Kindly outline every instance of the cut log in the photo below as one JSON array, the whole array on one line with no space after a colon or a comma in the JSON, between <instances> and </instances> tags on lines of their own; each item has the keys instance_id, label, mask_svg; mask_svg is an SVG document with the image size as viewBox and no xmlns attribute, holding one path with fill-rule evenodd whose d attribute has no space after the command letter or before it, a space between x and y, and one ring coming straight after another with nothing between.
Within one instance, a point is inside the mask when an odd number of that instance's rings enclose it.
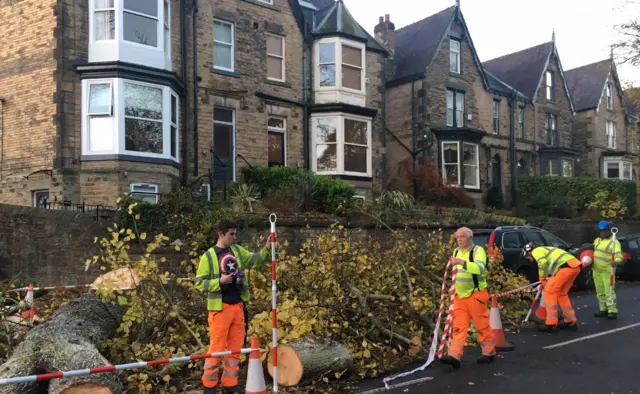
<instances>
[{"instance_id":1,"label":"cut log","mask_svg":"<svg viewBox=\"0 0 640 394\"><path fill-rule=\"evenodd\" d=\"M347 348L340 343L324 337L308 336L288 344L278 344L278 383L283 386L291 386L302 385L321 378L330 374L334 379L336 373L346 377L353 371L355 366L352 358ZM268 356L268 372L273 379L273 369L271 351Z\"/></svg>"},{"instance_id":2,"label":"cut log","mask_svg":"<svg viewBox=\"0 0 640 394\"><path fill-rule=\"evenodd\" d=\"M103 302L94 296L90 295L70 302L59 308L51 318L28 331L24 339L13 351L9 358L0 368L0 378L5 378L61 371L77 370L109 365L109 361L97 350L95 343L110 338L115 334L122 320L124 310L115 305ZM20 393L29 394L41 393L62 394L77 394L81 393L110 394L123 393L123 387L116 373L101 373L94 375L71 377L40 382L0 385L0 394Z\"/></svg>"},{"instance_id":3,"label":"cut log","mask_svg":"<svg viewBox=\"0 0 640 394\"><path fill-rule=\"evenodd\" d=\"M113 270L98 277L91 285L92 290L104 289L115 290L119 289L122 290L133 290L141 283L141 279L133 269L125 267Z\"/></svg>"}]
</instances>

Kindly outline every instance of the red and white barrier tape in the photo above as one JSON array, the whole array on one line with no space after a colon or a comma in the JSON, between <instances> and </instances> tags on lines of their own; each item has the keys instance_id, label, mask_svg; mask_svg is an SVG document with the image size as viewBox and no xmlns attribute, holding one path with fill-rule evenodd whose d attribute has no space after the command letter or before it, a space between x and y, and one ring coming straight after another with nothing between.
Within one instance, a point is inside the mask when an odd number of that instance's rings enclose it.
<instances>
[{"instance_id":1,"label":"red and white barrier tape","mask_svg":"<svg viewBox=\"0 0 640 394\"><path fill-rule=\"evenodd\" d=\"M515 289L500 293L495 294L496 297L501 297L521 292L530 288L532 288L540 284L540 281L523 286L522 286ZM532 292L536 291L536 289L531 289L531 293Z\"/></svg>"},{"instance_id":2,"label":"red and white barrier tape","mask_svg":"<svg viewBox=\"0 0 640 394\"><path fill-rule=\"evenodd\" d=\"M402 373L389 377L383 379L386 389L389 389L388 382L400 378L408 376L416 372L423 370L431 364L435 359L438 342L439 329L443 312L445 307L446 293L445 293L447 277L449 270L452 265L452 263L450 259L445 268L440 294L441 294L439 311L437 316L433 333L431 346L427 361L422 366L410 371ZM452 274L452 284L450 288L450 292L455 289L455 274L457 274L457 270L455 267ZM452 311L452 307L450 304L449 310Z\"/></svg>"},{"instance_id":3,"label":"red and white barrier tape","mask_svg":"<svg viewBox=\"0 0 640 394\"><path fill-rule=\"evenodd\" d=\"M61 378L92 375L93 374L113 372L130 369L142 368L150 366L160 365L174 363L181 363L213 357L220 357L239 354L247 354L255 350L259 351L262 349L244 348L239 350L227 351L208 354L199 354L187 356L138 362L115 365L110 365L86 369L66 371L59 371L45 374L15 377L9 378L0 378L0 385L23 383L27 383Z\"/></svg>"},{"instance_id":4,"label":"red and white barrier tape","mask_svg":"<svg viewBox=\"0 0 640 394\"><path fill-rule=\"evenodd\" d=\"M276 231L276 224L277 216L273 212L269 217L271 228L270 240L271 242L271 262L272 284L272 319L273 341L272 357L273 371L273 391L278 393L278 376L277 369L278 365L277 358L277 347L278 343L277 338L277 293L276 278L277 280L276 271L276 242L277 238Z\"/></svg>"},{"instance_id":5,"label":"red and white barrier tape","mask_svg":"<svg viewBox=\"0 0 640 394\"><path fill-rule=\"evenodd\" d=\"M453 327L453 318L454 302L456 294L455 288L455 284L457 275L457 265L453 265L452 274L451 284L449 292L449 306L446 320L442 338L437 353L437 357L440 358L442 357L444 351L445 343L449 348Z\"/></svg>"},{"instance_id":6,"label":"red and white barrier tape","mask_svg":"<svg viewBox=\"0 0 640 394\"><path fill-rule=\"evenodd\" d=\"M78 284L76 285L50 286L44 287L34 287L32 291L53 290L61 290L78 289L82 289L91 288L92 284ZM29 287L23 287L21 288L11 289L6 291L7 293L27 291L29 290ZM166 278L167 281L175 281L179 280L188 281L192 281L195 279L189 278Z\"/></svg>"}]
</instances>

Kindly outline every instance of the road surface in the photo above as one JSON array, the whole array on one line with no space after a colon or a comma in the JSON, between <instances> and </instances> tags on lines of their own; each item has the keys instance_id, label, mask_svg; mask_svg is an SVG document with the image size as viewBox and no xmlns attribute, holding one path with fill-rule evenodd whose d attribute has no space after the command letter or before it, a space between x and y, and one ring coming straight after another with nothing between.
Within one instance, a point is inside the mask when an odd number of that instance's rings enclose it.
<instances>
[{"instance_id":1,"label":"road surface","mask_svg":"<svg viewBox=\"0 0 640 394\"><path fill-rule=\"evenodd\" d=\"M493 364L479 365L474 362L479 355L479 348L466 348L462 366L458 371L436 361L428 368L407 377L389 382L391 390L386 390L382 381L364 382L355 393L364 394L382 393L395 394L419 393L458 394L472 393L477 394L538 394L542 393L581 394L615 394L640 393L640 289L640 283L619 283L617 292L619 315L617 320L598 319L592 316L598 308L594 293L584 292L570 295L579 321L579 329L573 332L563 331L550 334L538 332L533 327L516 334L507 334L507 340L515 345L515 351L499 354Z\"/></svg>"}]
</instances>

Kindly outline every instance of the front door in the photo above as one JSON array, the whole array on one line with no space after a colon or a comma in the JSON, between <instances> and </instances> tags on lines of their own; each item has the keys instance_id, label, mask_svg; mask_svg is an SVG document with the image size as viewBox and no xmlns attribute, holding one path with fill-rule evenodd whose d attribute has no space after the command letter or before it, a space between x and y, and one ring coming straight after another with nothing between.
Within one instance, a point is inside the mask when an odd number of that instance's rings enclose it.
<instances>
[{"instance_id":1,"label":"front door","mask_svg":"<svg viewBox=\"0 0 640 394\"><path fill-rule=\"evenodd\" d=\"M215 108L214 111L214 126L213 147L214 155L213 159L214 179L217 185L222 185L234 181L234 168L235 164L234 151L234 114L232 110L222 109Z\"/></svg>"}]
</instances>

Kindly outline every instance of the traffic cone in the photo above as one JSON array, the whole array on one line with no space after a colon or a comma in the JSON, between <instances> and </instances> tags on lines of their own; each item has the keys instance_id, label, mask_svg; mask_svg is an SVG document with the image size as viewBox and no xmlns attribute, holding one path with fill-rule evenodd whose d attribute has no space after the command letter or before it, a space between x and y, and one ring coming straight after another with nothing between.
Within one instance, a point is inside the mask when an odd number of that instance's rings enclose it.
<instances>
[{"instance_id":1,"label":"traffic cone","mask_svg":"<svg viewBox=\"0 0 640 394\"><path fill-rule=\"evenodd\" d=\"M544 293L542 293L540 299L539 307L536 310L536 318L542 321L546 321L546 314L547 316L546 309L546 305L544 297Z\"/></svg>"},{"instance_id":2,"label":"traffic cone","mask_svg":"<svg viewBox=\"0 0 640 394\"><path fill-rule=\"evenodd\" d=\"M29 319L32 323L36 318L34 305L34 288L33 284L29 284L28 287L27 296L26 294L25 300L27 304L30 308L29 310L23 312L22 317L26 319Z\"/></svg>"},{"instance_id":3,"label":"traffic cone","mask_svg":"<svg viewBox=\"0 0 640 394\"><path fill-rule=\"evenodd\" d=\"M490 313L490 325L492 332L495 345L497 351L512 351L515 349L513 345L506 340L502 325L498 303L496 295L492 295L492 303Z\"/></svg>"},{"instance_id":4,"label":"traffic cone","mask_svg":"<svg viewBox=\"0 0 640 394\"><path fill-rule=\"evenodd\" d=\"M252 350L249 357L247 379L245 394L267 394L262 363L260 359L260 350ZM256 336L253 336L251 343L251 349L260 349L259 341Z\"/></svg>"}]
</instances>

